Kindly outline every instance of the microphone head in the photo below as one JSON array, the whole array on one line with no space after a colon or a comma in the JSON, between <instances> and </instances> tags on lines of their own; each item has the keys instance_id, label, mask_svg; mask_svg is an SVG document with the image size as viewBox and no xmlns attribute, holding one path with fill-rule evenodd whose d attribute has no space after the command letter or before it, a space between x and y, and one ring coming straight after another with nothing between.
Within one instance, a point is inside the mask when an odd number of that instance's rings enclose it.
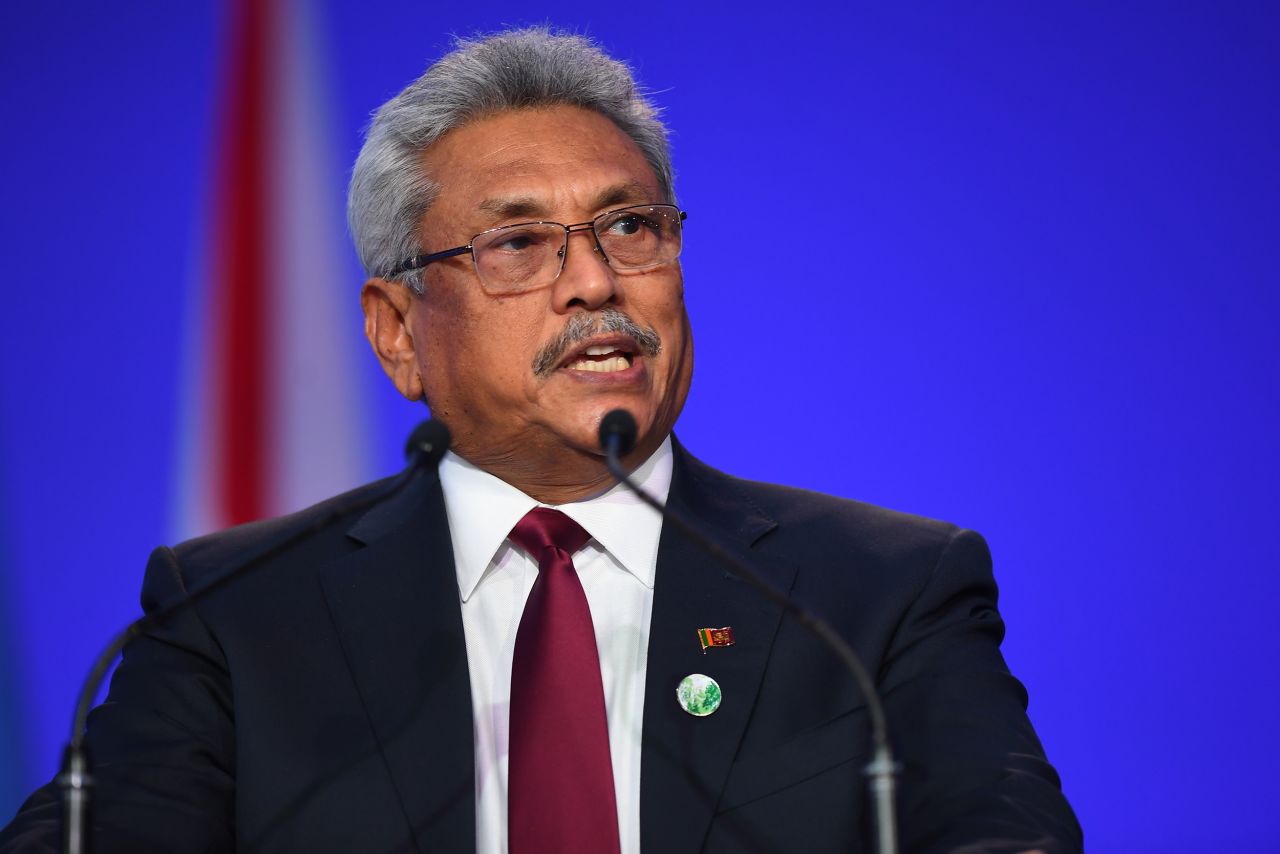
<instances>
[{"instance_id":1,"label":"microphone head","mask_svg":"<svg viewBox=\"0 0 1280 854\"><path fill-rule=\"evenodd\" d=\"M632 450L636 442L638 430L636 421L632 414L623 409L616 409L607 413L602 420L599 427L599 438L602 449L608 454L612 448L616 453L618 457L624 456Z\"/></svg>"},{"instance_id":2,"label":"microphone head","mask_svg":"<svg viewBox=\"0 0 1280 854\"><path fill-rule=\"evenodd\" d=\"M437 465L451 443L451 435L446 425L438 419L429 419L416 426L406 442L405 453L407 459L418 464L429 465Z\"/></svg>"}]
</instances>

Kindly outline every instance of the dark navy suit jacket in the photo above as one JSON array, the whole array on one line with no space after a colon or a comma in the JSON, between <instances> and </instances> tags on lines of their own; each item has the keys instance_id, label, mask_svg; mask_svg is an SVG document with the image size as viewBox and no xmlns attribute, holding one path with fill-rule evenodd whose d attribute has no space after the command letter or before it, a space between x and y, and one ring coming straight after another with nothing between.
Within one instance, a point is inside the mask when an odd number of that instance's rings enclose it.
<instances>
[{"instance_id":1,"label":"dark navy suit jacket","mask_svg":"<svg viewBox=\"0 0 1280 854\"><path fill-rule=\"evenodd\" d=\"M251 524L154 552L146 571L143 608L164 604L337 511L336 521L131 645L115 675L107 701L90 716L88 741L95 767L94 854L119 851L462 852L475 850L473 737L468 669L450 535L438 478L423 470L403 489L364 512L343 512L385 484L374 484L289 517ZM1003 633L986 545L974 532L829 496L739 480L703 465L677 445L670 502L778 586L826 616L859 653L878 682L901 770L899 806L903 851L1079 851L1080 830L1025 713L1026 696L998 652ZM834 655L668 524L661 535L648 659L641 773L641 843L645 854L869 851L864 767L869 736L865 702ZM34 794L0 836L1 852L56 850L57 794L50 785ZM722 687L723 705L711 716L694 718L676 704L676 684L695 671L713 676ZM737 644L702 653L697 628L732 626Z\"/></svg>"}]
</instances>

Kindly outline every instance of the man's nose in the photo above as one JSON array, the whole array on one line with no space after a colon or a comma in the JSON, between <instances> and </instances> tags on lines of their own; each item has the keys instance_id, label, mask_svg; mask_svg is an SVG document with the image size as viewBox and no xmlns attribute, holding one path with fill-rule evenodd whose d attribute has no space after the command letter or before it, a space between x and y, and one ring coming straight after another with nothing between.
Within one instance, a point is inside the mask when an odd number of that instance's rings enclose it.
<instances>
[{"instance_id":1,"label":"man's nose","mask_svg":"<svg viewBox=\"0 0 1280 854\"><path fill-rule=\"evenodd\" d=\"M579 307L594 311L616 300L619 292L617 277L599 247L597 239L591 228L570 231L566 243L562 269L553 286L553 306L557 312L565 313Z\"/></svg>"}]
</instances>

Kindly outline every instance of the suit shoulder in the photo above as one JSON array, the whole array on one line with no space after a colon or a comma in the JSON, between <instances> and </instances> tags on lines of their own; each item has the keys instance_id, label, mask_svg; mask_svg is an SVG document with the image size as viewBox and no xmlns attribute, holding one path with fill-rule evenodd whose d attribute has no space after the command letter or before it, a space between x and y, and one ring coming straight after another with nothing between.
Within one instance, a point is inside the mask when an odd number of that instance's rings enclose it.
<instances>
[{"instance_id":1,"label":"suit shoulder","mask_svg":"<svg viewBox=\"0 0 1280 854\"><path fill-rule=\"evenodd\" d=\"M188 580L194 580L238 562L281 548L281 557L299 550L331 550L344 548L348 530L392 491L394 476L361 486L298 511L281 516L238 525L191 539L173 546L172 550Z\"/></svg>"},{"instance_id":2,"label":"suit shoulder","mask_svg":"<svg viewBox=\"0 0 1280 854\"><path fill-rule=\"evenodd\" d=\"M735 490L764 516L777 523L777 536L830 543L837 542L892 560L908 555L939 554L962 529L952 523L802 488L739 478L722 472L696 460L690 460L693 473L714 488Z\"/></svg>"}]
</instances>

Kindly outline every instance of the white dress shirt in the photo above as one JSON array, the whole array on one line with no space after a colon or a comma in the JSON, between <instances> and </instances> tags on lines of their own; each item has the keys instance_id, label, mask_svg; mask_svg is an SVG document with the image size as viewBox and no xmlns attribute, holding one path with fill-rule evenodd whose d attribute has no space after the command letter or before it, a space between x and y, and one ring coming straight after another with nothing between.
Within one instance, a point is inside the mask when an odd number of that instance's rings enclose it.
<instances>
[{"instance_id":1,"label":"white dress shirt","mask_svg":"<svg viewBox=\"0 0 1280 854\"><path fill-rule=\"evenodd\" d=\"M470 677L474 721L477 827L477 854L506 854L507 842L508 731L511 671L516 636L525 603L538 573L537 562L511 543L507 534L528 511L543 504L450 452L441 460L440 473L454 551ZM582 526L593 538L573 559L591 611L600 661L616 795L621 854L639 854L641 742L647 652L661 518L624 487L619 486L591 499L556 507ZM636 483L665 502L671 482L672 456L670 438L632 475Z\"/></svg>"}]
</instances>

